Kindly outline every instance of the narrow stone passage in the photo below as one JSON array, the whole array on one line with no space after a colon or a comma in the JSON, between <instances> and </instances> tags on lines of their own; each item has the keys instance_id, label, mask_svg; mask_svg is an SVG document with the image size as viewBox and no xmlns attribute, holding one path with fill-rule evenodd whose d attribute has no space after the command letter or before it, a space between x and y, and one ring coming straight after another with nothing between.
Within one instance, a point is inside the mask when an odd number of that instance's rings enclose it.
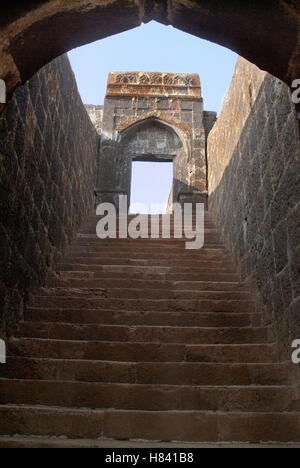
<instances>
[{"instance_id":1,"label":"narrow stone passage","mask_svg":"<svg viewBox=\"0 0 300 468\"><path fill-rule=\"evenodd\" d=\"M44 436L46 446L58 446L55 437L66 437L63 446L74 446L74 439L83 439L78 445L95 446L97 439L198 442L292 442L300 439L300 409L295 390L289 381L289 364L281 361L270 329L266 326L247 285L241 282L234 264L221 241L210 216L205 214L205 246L199 251L184 250L184 239L99 240L95 233L97 216L90 217L67 252L56 277L49 280L47 287L39 290L28 304L25 315L9 345L8 364L0 368L0 439L7 445L12 435L28 436L28 446L32 445L32 437ZM18 445L26 447L26 439L20 437ZM16 438L11 445L18 446Z\"/></svg>"}]
</instances>

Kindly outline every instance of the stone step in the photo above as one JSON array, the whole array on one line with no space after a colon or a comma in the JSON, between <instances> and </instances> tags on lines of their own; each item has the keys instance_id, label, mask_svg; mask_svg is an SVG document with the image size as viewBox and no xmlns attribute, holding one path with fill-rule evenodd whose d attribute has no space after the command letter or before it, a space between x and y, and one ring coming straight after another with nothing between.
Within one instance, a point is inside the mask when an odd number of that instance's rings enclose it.
<instances>
[{"instance_id":1,"label":"stone step","mask_svg":"<svg viewBox=\"0 0 300 468\"><path fill-rule=\"evenodd\" d=\"M195 251L185 249L184 247L168 248L165 246L161 250L154 247L150 248L146 246L137 248L133 245L125 246L118 248L116 246L111 246L110 253L113 256L129 256L139 258L150 257L155 258L159 258L162 256L170 258L170 254L174 258L178 259L183 258L193 260L195 257ZM79 245L79 246L74 245L66 251L66 255L75 256L80 256L80 252L87 256L97 255L100 256L107 254L107 250L100 242L98 246L83 248ZM233 261L226 250L222 249L200 249L197 253L197 258L201 259L224 260Z\"/></svg>"},{"instance_id":2,"label":"stone step","mask_svg":"<svg viewBox=\"0 0 300 468\"><path fill-rule=\"evenodd\" d=\"M135 311L128 311L124 310L120 311L112 310L82 309L74 309L42 308L27 307L25 311L25 319L29 321L63 322L67 323L98 324L130 325L134 326L141 325L168 326L215 327L227 327L231 326L238 327L259 327L263 324L261 314L225 313L219 312L215 313L195 312L187 312Z\"/></svg>"},{"instance_id":3,"label":"stone step","mask_svg":"<svg viewBox=\"0 0 300 468\"><path fill-rule=\"evenodd\" d=\"M251 411L265 412L290 411L295 409L293 405L296 395L292 387L282 386L192 386L130 384L58 381L21 380L0 378L0 396L2 404L17 404L98 409L109 408L130 410L159 411L193 410L200 411L231 411L246 412Z\"/></svg>"},{"instance_id":4,"label":"stone step","mask_svg":"<svg viewBox=\"0 0 300 468\"><path fill-rule=\"evenodd\" d=\"M159 218L155 216L137 215L132 218L128 218L128 221L138 220L138 221L142 220L143 224L162 225L162 224L167 225L175 226L177 227L193 225L195 226L201 224L202 222L201 218L196 216L190 217L182 217L182 219L176 219L167 215L163 218ZM104 218L96 216L86 220L85 224L80 229L84 229L88 226L96 225ZM205 226L211 226L216 227L212 219L204 217L203 222ZM127 225L124 218L116 218L116 224L117 226L121 225L122 228ZM103 221L107 222L107 218ZM136 217L139 216L139 219Z\"/></svg>"},{"instance_id":5,"label":"stone step","mask_svg":"<svg viewBox=\"0 0 300 468\"><path fill-rule=\"evenodd\" d=\"M140 224L144 227L148 226L148 229L151 233L151 227L154 229L158 229L162 231L163 226L165 230L169 228L173 231L175 229L184 233L185 230L192 229L200 229L204 226L205 231L213 231L219 233L216 227L212 222L207 220L203 222L199 219L196 223L196 219L183 221L182 223L171 220L166 219L165 221L153 219L146 219L146 221L142 221L142 223L137 223L139 228ZM96 221L89 221L77 232L81 233L88 232L95 232L96 228L100 221L100 219ZM122 232L128 230L128 224L117 221L116 224L116 229ZM109 227L110 230L114 230L114 223L111 222L109 226L106 222L104 226L107 231ZM103 223L100 224L103 226Z\"/></svg>"},{"instance_id":6,"label":"stone step","mask_svg":"<svg viewBox=\"0 0 300 468\"><path fill-rule=\"evenodd\" d=\"M210 222L204 222L204 230L203 225L200 221L197 225L196 221L190 222L187 221L185 224L169 223L155 222L148 222L146 227L145 223L142 224L142 231L151 234L157 235L158 233L166 235L170 232L175 234L178 238L184 237L188 237L196 231L210 234L214 234L221 238L220 232L214 224ZM124 238L129 232L128 226L116 224L116 230L114 225L111 223L109 227L107 223L104 227L105 232L110 233L121 232ZM76 234L97 234L98 222L90 222L84 225ZM133 228L135 232L140 232L140 225L136 225L138 228ZM103 230L103 224L100 229Z\"/></svg>"},{"instance_id":7,"label":"stone step","mask_svg":"<svg viewBox=\"0 0 300 468\"><path fill-rule=\"evenodd\" d=\"M139 449L148 448L167 448L175 450L179 448L187 450L190 449L204 449L245 448L250 449L273 448L300 448L300 444L294 443L288 443L274 442L253 444L245 442L227 443L229 442L173 442L135 441L104 439L78 439L46 437L30 436L25 437L19 436L0 436L0 448L24 448L30 449L34 448L47 449L51 448L62 449L76 449L123 448L130 449L134 448Z\"/></svg>"},{"instance_id":8,"label":"stone step","mask_svg":"<svg viewBox=\"0 0 300 468\"><path fill-rule=\"evenodd\" d=\"M185 245L181 243L177 245L173 243L171 245L165 244L160 248L156 245L150 245L132 242L125 244L118 245L118 242L112 243L109 246L105 245L105 241L102 241L94 245L88 246L81 246L76 240L66 251L67 255L79 252L83 252L87 254L93 254L98 253L98 255L107 253L107 247L109 247L112 254L116 254L119 252L122 254L143 255L152 256L169 255L171 254L176 257L180 256L184 258L195 258L195 251L185 249ZM231 257L227 250L223 247L221 248L203 248L196 251L197 257L202 258L211 257L231 259Z\"/></svg>"},{"instance_id":9,"label":"stone step","mask_svg":"<svg viewBox=\"0 0 300 468\"><path fill-rule=\"evenodd\" d=\"M194 214L190 217L188 214L180 216L175 216L165 213L167 214L141 214L127 215L128 223L138 218L153 224L165 223L170 221L172 225L181 226L185 221L185 224L196 224L196 221L200 219L199 215ZM96 214L94 216L93 214L85 220L83 227L89 224L96 223L102 220L105 221L107 220L107 216L100 216ZM116 221L117 225L120 223L126 225L126 217L122 215L116 217ZM204 223L207 224L209 223L213 225L214 221L212 217L205 214L204 217Z\"/></svg>"},{"instance_id":10,"label":"stone step","mask_svg":"<svg viewBox=\"0 0 300 468\"><path fill-rule=\"evenodd\" d=\"M183 230L178 229L174 230L171 226L171 229L162 230L159 226L140 231L138 228L137 232L140 238L158 240L171 239L188 241L193 240L197 234L198 238L203 234L205 242L219 243L223 245L223 241L217 230L212 228L206 228L203 230L201 226L198 230L196 226L190 226ZM76 238L77 239L93 238L93 236L100 240L113 239L117 238L123 240L132 239L130 232L126 230L113 229L109 230L101 231L101 237L99 237L99 231L96 230L96 227L90 227L77 233ZM102 234L106 236L103 239Z\"/></svg>"},{"instance_id":11,"label":"stone step","mask_svg":"<svg viewBox=\"0 0 300 468\"><path fill-rule=\"evenodd\" d=\"M66 265L64 270L60 270L59 275L61 277L88 280L86 279L111 280L124 280L124 278L129 279L132 281L144 279L145 280L156 280L160 277L161 281L182 282L190 281L211 282L225 282L230 283L239 281L239 275L235 273L230 273L208 272L207 270L194 272L180 269L176 272L175 271L165 267L153 267L117 266L112 266L100 267L98 271L82 270L75 270L73 265Z\"/></svg>"},{"instance_id":12,"label":"stone step","mask_svg":"<svg viewBox=\"0 0 300 468\"><path fill-rule=\"evenodd\" d=\"M145 216L149 218L154 218L158 216L161 219L166 217L170 217L172 219L176 219L176 217L173 213L153 214L155 215L148 213L150 214L144 214L141 216ZM96 219L98 220L103 218L105 216L99 215L95 214L97 213L91 212L88 216L86 221ZM208 220L214 221L212 214L209 210L205 210L204 213L204 218ZM136 218L140 214L136 213L128 213L127 216L128 220L131 220ZM121 217L124 217L123 213L122 215L117 215L117 217L118 221ZM197 217L196 213L191 215L193 219Z\"/></svg>"},{"instance_id":13,"label":"stone step","mask_svg":"<svg viewBox=\"0 0 300 468\"><path fill-rule=\"evenodd\" d=\"M5 435L23 434L25 436L67 437L71 439L83 438L98 439L119 439L123 440L136 439L169 441L226 442L239 441L255 443L280 440L282 442L292 442L300 439L300 414L296 412L270 413L248 412L225 412L175 411L169 412L161 411L95 410L55 407L38 407L26 405L1 405L0 410L0 434Z\"/></svg>"},{"instance_id":14,"label":"stone step","mask_svg":"<svg viewBox=\"0 0 300 468\"><path fill-rule=\"evenodd\" d=\"M140 214L131 215L131 214L127 216L128 221L136 220L137 216L142 216L143 220L147 220L152 223L155 224L161 223L170 220L171 223L177 226L181 226L185 220L185 224L192 224L190 223L196 224L196 220L200 218L196 215L188 216L186 222L183 215L181 221L179 216L175 217L172 215L167 214L159 215L153 215L148 214L138 215ZM93 214L87 218L83 227L87 225L92 223L96 224L105 217ZM214 225L214 219L210 216L205 213L204 217L204 221L205 225L208 224ZM116 218L117 224L122 223L126 224L125 221L126 221L124 216L117 216Z\"/></svg>"},{"instance_id":15,"label":"stone step","mask_svg":"<svg viewBox=\"0 0 300 468\"><path fill-rule=\"evenodd\" d=\"M119 233L125 237L116 236L118 237L113 237L114 233L108 233L108 237L104 239L100 239L95 232L90 234L77 234L74 240L76 245L87 244L104 246L119 243L121 247L130 246L134 244L140 244L140 246L161 248L162 249L167 245L170 247L178 246L177 247L185 248L185 242L195 241L195 233L191 233L190 238L184 237L178 237L168 232L163 238L162 236L155 238L150 236L150 232L147 237L139 237L136 239L129 237L126 232ZM219 236L211 234L212 239L206 238L204 231L204 242L209 249L224 249L224 243Z\"/></svg>"},{"instance_id":16,"label":"stone step","mask_svg":"<svg viewBox=\"0 0 300 468\"><path fill-rule=\"evenodd\" d=\"M85 341L55 340L32 338L14 338L9 341L9 349L8 356L16 356L42 358L57 359L98 360L148 362L194 362L203 363L207 362L214 363L273 363L278 362L278 350L275 344L244 344L232 345L228 344L212 345L206 345L151 343L140 343Z\"/></svg>"},{"instance_id":17,"label":"stone step","mask_svg":"<svg viewBox=\"0 0 300 468\"><path fill-rule=\"evenodd\" d=\"M223 254L218 255L216 254L205 254L201 255L197 253L192 256L186 255L175 254L171 251L164 251L160 253L143 252L127 251L119 252L117 251L97 250L86 252L85 249L79 248L66 254L64 258L64 263L71 263L73 262L82 263L76 259L85 259L84 264L86 260L91 263L93 259L96 259L94 263L103 262L110 260L114 261L119 260L119 264L126 264L127 260L136 261L142 261L151 260L152 262L157 261L170 261L170 266L173 266L182 263L190 262L190 266L200 264L200 263L208 265L210 264L218 266L226 265L232 268L234 265L230 258Z\"/></svg>"},{"instance_id":18,"label":"stone step","mask_svg":"<svg viewBox=\"0 0 300 468\"><path fill-rule=\"evenodd\" d=\"M204 223L198 219L198 222L195 217L193 220L188 219L182 222L175 222L171 219L170 221L167 219L163 221L161 220L157 221L156 219L149 219L141 223L144 227L145 225L161 228L163 224L165 226L170 226L173 230L175 226L175 228L184 230L184 228L196 228L197 226L202 227L203 224L205 229L217 229L215 224L210 220L204 220ZM89 229L96 230L96 227L101 219L96 219L94 220L89 220L84 226L80 228L79 232L83 232ZM122 222L120 223L118 219L116 223L116 228L119 229L124 230L128 229L128 224ZM114 227L113 223L109 223L112 230ZM105 226L106 230L108 227L108 223L106 223Z\"/></svg>"},{"instance_id":19,"label":"stone step","mask_svg":"<svg viewBox=\"0 0 300 468\"><path fill-rule=\"evenodd\" d=\"M182 216L182 220L178 217L170 216L167 214L159 217L156 215L135 214L137 215L127 217L128 222L134 221L139 217L144 223L148 221L148 224L160 225L163 223L177 226L190 225L197 225L202 221L200 217L195 215L191 216ZM104 218L96 215L87 219L85 223L82 228L88 225L96 224ZM204 222L205 226L211 226L215 227L215 223L212 217L204 216ZM126 219L118 217L117 216L116 221L117 227L120 223L126 227ZM105 221L108 219L106 217Z\"/></svg>"},{"instance_id":20,"label":"stone step","mask_svg":"<svg viewBox=\"0 0 300 468\"><path fill-rule=\"evenodd\" d=\"M235 344L266 343L272 341L268 328L236 328L232 327L222 328L175 327L149 326L130 326L94 324L87 325L81 324L37 322L21 322L18 327L19 329L19 336L33 338L39 338L61 340L72 340L118 342L174 343L195 344Z\"/></svg>"},{"instance_id":21,"label":"stone step","mask_svg":"<svg viewBox=\"0 0 300 468\"><path fill-rule=\"evenodd\" d=\"M263 326L262 314L258 311L247 284L239 282L240 277L211 219L205 216L205 246L197 251L185 250L186 239L98 239L95 230L99 217L92 215L83 227L58 268L59 273L51 278L46 288L40 288L25 309L25 321L20 323L15 337L9 341L7 365L0 367L0 434L7 437L17 434L30 437L65 437L77 439L129 439L226 442L294 441L300 438L300 402L290 379L290 363L280 362L280 354L268 327Z\"/></svg>"},{"instance_id":22,"label":"stone step","mask_svg":"<svg viewBox=\"0 0 300 468\"><path fill-rule=\"evenodd\" d=\"M120 265L120 262L125 265L150 266L167 266L170 268L189 268L191 265L191 259L175 259L166 257L154 258L141 258L119 257L113 257L106 254L105 256L86 256L84 255L80 257L74 256L66 256L62 265L68 264L97 265ZM195 257L192 262L192 268L195 269L199 268L202 269L217 270L231 272L235 272L236 270L233 264L226 260L219 260L221 261L199 259ZM61 264L57 265L59 269Z\"/></svg>"},{"instance_id":23,"label":"stone step","mask_svg":"<svg viewBox=\"0 0 300 468\"><path fill-rule=\"evenodd\" d=\"M154 384L202 386L207 385L213 386L250 385L289 385L289 363L263 364L222 364L218 363L158 362L129 362L74 360L9 357L6 366L0 366L0 377L17 379L58 380L89 382L129 383L138 384Z\"/></svg>"},{"instance_id":24,"label":"stone step","mask_svg":"<svg viewBox=\"0 0 300 468\"><path fill-rule=\"evenodd\" d=\"M90 300L99 298L134 299L138 299L142 298L147 299L153 299L157 300L162 299L166 300L169 299L178 299L182 300L187 299L197 299L230 300L251 301L251 294L246 291L230 291L180 290L156 289L141 289L135 288L133 283L131 288L120 288L116 282L115 287L107 288L65 288L61 287L55 288L41 288L36 298L44 297L73 298L84 299L86 298Z\"/></svg>"},{"instance_id":25,"label":"stone step","mask_svg":"<svg viewBox=\"0 0 300 468\"><path fill-rule=\"evenodd\" d=\"M163 239L168 239L171 234L171 238L182 240L183 239L188 240L197 233L200 234L204 233L205 236L210 237L215 237L218 241L222 242L222 240L219 232L215 227L206 225L203 230L202 224L198 226L189 224L184 227L177 226L174 228L171 224L170 229L168 226L163 229L161 225L155 224L152 226L148 223L148 230L146 227L141 230L139 226L134 235L141 233L144 238ZM121 228L117 225L115 230L113 226L109 229L106 228L102 233L108 236L106 238L114 237L117 233L117 237L123 239L132 238L128 229L121 227ZM96 236L98 238L97 230L95 225L91 226L91 225L84 228L77 233L76 237L80 238Z\"/></svg>"},{"instance_id":26,"label":"stone step","mask_svg":"<svg viewBox=\"0 0 300 468\"><path fill-rule=\"evenodd\" d=\"M139 244L142 246L154 247L156 245L156 249L164 249L164 245L175 246L182 248L180 249L185 249L186 243L194 241L194 239L189 240L185 238L179 239L172 237L168 239L159 238L155 239L149 237L145 239L141 238L135 239L128 238L124 239L114 238L108 238L104 240L100 239L95 235L84 235L84 234L76 238L76 246L90 246L94 247L98 245L109 247L112 244L120 243L121 246L125 246L135 244ZM211 249L225 249L224 244L218 240L217 241L208 239L205 238L204 243L202 247L198 249L194 248L194 252L198 252L202 250Z\"/></svg>"},{"instance_id":27,"label":"stone step","mask_svg":"<svg viewBox=\"0 0 300 468\"><path fill-rule=\"evenodd\" d=\"M203 230L209 232L214 232L219 234L219 230L212 222L207 220L203 222L200 220L196 221L196 219L192 220L187 220L181 223L174 222L173 220L157 221L152 219L136 223L131 223L131 229L136 230L134 229L140 230L141 226L143 230L151 232L151 228L156 231L165 232L177 230L175 231L185 234L189 235L190 230ZM107 221L105 224L101 223L101 228L104 227L105 231L112 232L116 230L125 233L129 230L129 225L125 223L121 223L120 224L118 220L115 224L113 222L108 225ZM98 225L100 226L100 220L95 221L90 221L80 228L78 234L82 233L89 232L95 233Z\"/></svg>"},{"instance_id":28,"label":"stone step","mask_svg":"<svg viewBox=\"0 0 300 468\"><path fill-rule=\"evenodd\" d=\"M244 283L232 282L213 282L191 281L169 281L153 279L146 280L144 279L132 281L130 278L118 278L116 282L118 287L122 289L126 288L130 290L133 286L136 289L152 289L158 290L163 289L166 291L172 290L173 291L205 291L226 292L230 291L235 292L249 292L249 288ZM113 276L106 279L88 279L72 277L72 274L65 273L60 275L48 282L49 288L74 288L91 289L108 288L113 289Z\"/></svg>"},{"instance_id":29,"label":"stone step","mask_svg":"<svg viewBox=\"0 0 300 468\"><path fill-rule=\"evenodd\" d=\"M129 310L150 311L179 311L212 312L251 313L256 312L256 308L255 303L249 300L233 300L193 299L145 299L141 298L137 299L123 299L99 297L95 298L82 297L54 296L34 296L31 300L30 305L37 307L56 308L95 309Z\"/></svg>"},{"instance_id":30,"label":"stone step","mask_svg":"<svg viewBox=\"0 0 300 468\"><path fill-rule=\"evenodd\" d=\"M169 214L158 215L144 214L127 215L127 224L133 221L142 221L144 225L145 223L158 225L163 223L178 226L194 224L196 225L201 222L207 225L215 225L212 217L204 215L203 219L196 213L191 216L187 213L181 216L175 217ZM99 216L95 214L85 220L85 222L81 228L82 230L86 225L96 224L101 221L106 224L107 216ZM116 216L116 225L126 226L126 216Z\"/></svg>"},{"instance_id":31,"label":"stone step","mask_svg":"<svg viewBox=\"0 0 300 468\"><path fill-rule=\"evenodd\" d=\"M119 271L123 273L128 272L144 272L146 273L150 271L156 274L160 272L175 274L180 273L193 274L203 275L206 273L211 275L214 274L218 275L222 274L227 275L231 275L236 278L237 276L234 268L229 268L228 266L218 265L211 265L203 263L199 263L199 265L194 265L189 267L187 262L181 265L168 265L163 262L132 262L128 264L119 262L110 264L109 263L105 264L98 263L93 259L93 263L79 263L75 262L67 263L66 262L58 264L58 271L64 272L65 271L85 271L93 273L93 272L110 271Z\"/></svg>"}]
</instances>

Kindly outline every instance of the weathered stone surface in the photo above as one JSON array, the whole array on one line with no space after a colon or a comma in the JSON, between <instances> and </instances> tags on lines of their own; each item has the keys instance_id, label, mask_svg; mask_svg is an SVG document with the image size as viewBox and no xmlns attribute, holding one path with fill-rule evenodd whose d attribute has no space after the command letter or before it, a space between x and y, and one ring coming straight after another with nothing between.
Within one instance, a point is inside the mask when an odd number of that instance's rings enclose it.
<instances>
[{"instance_id":1,"label":"weathered stone surface","mask_svg":"<svg viewBox=\"0 0 300 468\"><path fill-rule=\"evenodd\" d=\"M216 112L205 113L205 128L204 123L203 103L199 76L194 74L130 72L113 72L109 75L101 128L101 141L96 182L97 202L113 202L117 207L119 194L126 194L130 204L132 161L174 161L174 182L170 200L170 209L173 202L192 201L197 197L206 203L207 191L206 162L206 145L207 137L216 119ZM95 121L94 108L87 110Z\"/></svg>"},{"instance_id":2,"label":"weathered stone surface","mask_svg":"<svg viewBox=\"0 0 300 468\"><path fill-rule=\"evenodd\" d=\"M103 119L103 112L104 110L102 105L85 105L85 107L89 116L99 135L101 134L102 123Z\"/></svg>"},{"instance_id":3,"label":"weathered stone surface","mask_svg":"<svg viewBox=\"0 0 300 468\"><path fill-rule=\"evenodd\" d=\"M54 58L75 47L128 30L148 21L154 20L173 26L196 36L218 43L235 51L261 68L284 80L289 84L300 75L299 48L299 20L300 14L298 1L268 0L261 2L228 0L227 2L198 0L106 0L83 0L58 2L54 0L26 1L16 6L3 3L0 16L1 31L0 36L0 77L6 80L9 92L13 91L17 85L23 83Z\"/></svg>"},{"instance_id":4,"label":"weathered stone surface","mask_svg":"<svg viewBox=\"0 0 300 468\"><path fill-rule=\"evenodd\" d=\"M286 346L289 354L292 340L300 337L299 320L295 320L295 316L299 316L299 269L296 265L299 258L299 208L300 192L299 169L300 148L295 110L288 87L277 79L259 70L241 57L238 62L230 89L225 99L222 111L208 139L209 193L209 207L222 230L228 245L235 254L244 275L252 278L259 287L266 307L273 318L278 341Z\"/></svg>"},{"instance_id":5,"label":"weathered stone surface","mask_svg":"<svg viewBox=\"0 0 300 468\"><path fill-rule=\"evenodd\" d=\"M277 347L269 327L272 322L277 340L288 347L290 360L292 338L299 338L299 276L299 151L298 126L287 86L241 59L220 118L209 136L209 176L212 211L231 250L235 253L244 276L258 284L269 315L262 317L246 285L224 255L217 235L208 231L202 257L185 257L181 250L183 243L167 240L134 242L130 241L104 242L99 246L95 234L95 217L91 219L60 268L61 275L52 278L53 288L40 290L24 312L24 298L33 285L42 284L47 271L51 271L61 260L63 251L94 201L92 195L95 160L99 140L78 97L75 81L64 58L50 64L15 94L0 121L0 292L1 330L11 331L12 323L25 319L16 330L20 337L10 341L15 360L6 377L13 381L1 380L1 401L12 404L1 407L1 434L14 434L80 437L107 437L230 441L299 440L299 393L290 378L290 369ZM138 0L90 2L80 0L76 2L27 2L26 6L3 7L0 58L0 76L6 79L9 92L52 58L73 46L128 29L152 18L229 46L289 83L299 76L299 6L295 1L241 2L219 2ZM179 192L180 184L206 189L206 143L216 115L203 112L200 85L194 75L131 73L111 75L103 122L101 106L87 106L98 133L102 132L99 185L99 190L115 188L115 194L126 193L131 158L167 158L176 151L175 171L178 176L172 195L186 202L190 192ZM35 406L40 404L112 407L121 409L98 411ZM91 382L97 368L99 382ZM122 166L123 149L128 157Z\"/></svg>"},{"instance_id":6,"label":"weathered stone surface","mask_svg":"<svg viewBox=\"0 0 300 468\"><path fill-rule=\"evenodd\" d=\"M224 247L212 250L207 246L197 253L193 251L193 268L197 276L195 281L191 281L191 268L182 268L182 262L189 254L179 240L158 238L154 249L150 240L112 240L107 254L107 241L96 240L92 256L87 245L82 245L82 239L92 239L99 216L91 215L68 251L64 264L58 267L59 274L47 286L38 290L27 307L24 319L9 342L9 355L7 365L0 368L0 434L31 436L126 439L208 441L299 441L299 399L290 376L290 365L282 360L268 324L263 324L261 311L255 311L248 284L238 281L238 275ZM209 214L205 215L206 238L218 237ZM117 261L121 272L105 271L105 278L93 276L99 267L106 269ZM214 271L214 278L205 282L199 280L203 266L207 271ZM224 272L235 272L236 278L215 279ZM93 286L86 283L92 276L97 282ZM184 274L181 283L173 277ZM164 273L158 267L165 264ZM10 445L2 439L1 445ZM18 447L21 440L14 440Z\"/></svg>"},{"instance_id":7,"label":"weathered stone surface","mask_svg":"<svg viewBox=\"0 0 300 468\"><path fill-rule=\"evenodd\" d=\"M22 318L24 297L30 288L43 282L47 272L53 268L85 217L93 205L93 188L97 149L99 138L88 117L78 93L75 80L67 58L63 57L55 61L40 72L24 86L19 88L1 116L0 123L0 268L1 306L1 332L9 331L14 322Z\"/></svg>"},{"instance_id":8,"label":"weathered stone surface","mask_svg":"<svg viewBox=\"0 0 300 468\"><path fill-rule=\"evenodd\" d=\"M139 96L147 98L152 97L161 97L160 103L164 103L163 109L169 109L168 102L168 98L174 96L179 99L188 98L201 98L201 88L199 75L195 74L156 73L150 72L110 72L108 79L107 90L106 97L125 97L123 96L135 97ZM182 103L182 110L192 110L192 102ZM145 101L146 108L148 103Z\"/></svg>"}]
</instances>

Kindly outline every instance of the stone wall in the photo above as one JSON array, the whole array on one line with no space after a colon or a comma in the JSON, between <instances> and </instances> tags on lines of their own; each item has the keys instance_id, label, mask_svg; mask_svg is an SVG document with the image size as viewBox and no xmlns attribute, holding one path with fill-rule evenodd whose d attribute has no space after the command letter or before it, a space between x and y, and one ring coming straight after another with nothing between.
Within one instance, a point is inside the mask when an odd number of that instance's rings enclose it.
<instances>
[{"instance_id":1,"label":"stone wall","mask_svg":"<svg viewBox=\"0 0 300 468\"><path fill-rule=\"evenodd\" d=\"M204 111L203 114L203 123L205 131L206 143L209 135L209 134L213 127L217 119L217 113L212 111Z\"/></svg>"},{"instance_id":2,"label":"stone wall","mask_svg":"<svg viewBox=\"0 0 300 468\"><path fill-rule=\"evenodd\" d=\"M123 152L130 157L140 158L142 159L150 154L154 159L159 158L164 159L175 154L182 145L179 138L176 133L171 131L171 129L159 123L159 121L154 120L150 120L149 125L142 125L135 131L128 135L128 136L124 141L122 147Z\"/></svg>"},{"instance_id":3,"label":"stone wall","mask_svg":"<svg viewBox=\"0 0 300 468\"><path fill-rule=\"evenodd\" d=\"M47 273L61 260L63 252L87 214L93 208L93 196L96 155L99 138L88 116L79 96L74 76L67 58L64 56L56 60L42 70L23 86L18 89L0 117L0 320L1 334L9 333L13 324L22 318L23 303L27 293L34 286L43 283Z\"/></svg>"},{"instance_id":4,"label":"stone wall","mask_svg":"<svg viewBox=\"0 0 300 468\"><path fill-rule=\"evenodd\" d=\"M243 276L250 278L259 290L269 316L273 320L278 341L286 345L289 350L293 339L300 338L300 283L299 279L300 259L300 186L299 182L300 170L299 162L300 151L297 120L289 89L286 85L239 57L231 85L218 120L208 138L209 195L209 207L222 231L229 247L235 254Z\"/></svg>"},{"instance_id":5,"label":"stone wall","mask_svg":"<svg viewBox=\"0 0 300 468\"><path fill-rule=\"evenodd\" d=\"M299 50L300 46L300 5L298 0L280 0L248 1L226 0L95 0L28 0L24 2L2 2L0 9L1 40L0 45L0 77L6 81L9 92L13 91L17 85L23 83L43 66L62 54L77 47L136 27L153 20L179 29L188 33L219 44L236 52L252 62L290 84L300 76Z\"/></svg>"},{"instance_id":6,"label":"stone wall","mask_svg":"<svg viewBox=\"0 0 300 468\"><path fill-rule=\"evenodd\" d=\"M102 105L85 105L85 107L89 116L99 135L101 134L102 124L103 118L104 106Z\"/></svg>"}]
</instances>

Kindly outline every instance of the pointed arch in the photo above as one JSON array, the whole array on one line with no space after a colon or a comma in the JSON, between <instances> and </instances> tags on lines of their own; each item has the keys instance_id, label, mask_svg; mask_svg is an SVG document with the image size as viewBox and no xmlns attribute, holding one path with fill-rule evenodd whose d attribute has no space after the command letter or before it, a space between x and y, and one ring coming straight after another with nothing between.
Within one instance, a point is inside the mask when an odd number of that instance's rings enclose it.
<instances>
[{"instance_id":1,"label":"pointed arch","mask_svg":"<svg viewBox=\"0 0 300 468\"><path fill-rule=\"evenodd\" d=\"M147 126L152 123L155 122L167 128L171 131L178 137L187 156L188 161L190 159L191 151L190 139L191 135L191 130L188 126L183 123L179 121L172 121L167 119L163 117L158 113L152 113L148 115L144 115L142 119L137 119L125 122L120 128L119 133L121 143L132 134L139 130L142 126Z\"/></svg>"}]
</instances>

